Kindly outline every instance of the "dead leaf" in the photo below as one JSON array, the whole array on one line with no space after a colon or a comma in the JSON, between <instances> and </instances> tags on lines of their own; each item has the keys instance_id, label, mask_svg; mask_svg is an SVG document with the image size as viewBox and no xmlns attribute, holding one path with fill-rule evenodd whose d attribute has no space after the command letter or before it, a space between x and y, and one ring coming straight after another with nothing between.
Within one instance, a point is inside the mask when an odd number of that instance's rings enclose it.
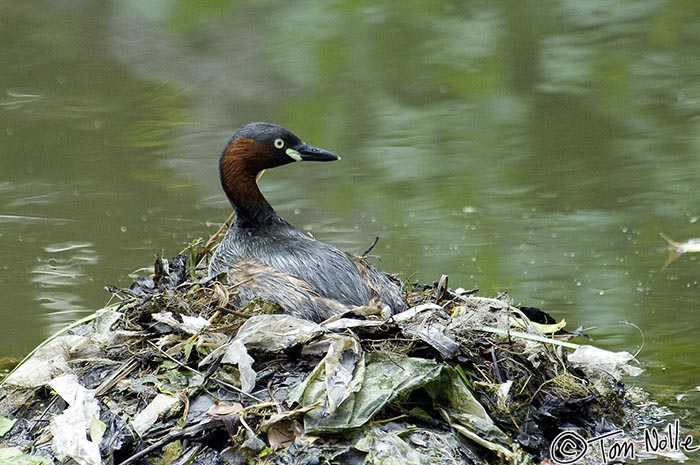
<instances>
[{"instance_id":1,"label":"dead leaf","mask_svg":"<svg viewBox=\"0 0 700 465\"><path fill-rule=\"evenodd\" d=\"M293 426L293 421L289 420L275 423L268 428L267 433L268 442L274 450L291 446L295 441L296 434L295 434Z\"/></svg>"},{"instance_id":2,"label":"dead leaf","mask_svg":"<svg viewBox=\"0 0 700 465\"><path fill-rule=\"evenodd\" d=\"M222 416L227 416L239 413L244 410L243 406L240 403L228 404L224 402L215 402L207 411L208 415L213 417Z\"/></svg>"}]
</instances>

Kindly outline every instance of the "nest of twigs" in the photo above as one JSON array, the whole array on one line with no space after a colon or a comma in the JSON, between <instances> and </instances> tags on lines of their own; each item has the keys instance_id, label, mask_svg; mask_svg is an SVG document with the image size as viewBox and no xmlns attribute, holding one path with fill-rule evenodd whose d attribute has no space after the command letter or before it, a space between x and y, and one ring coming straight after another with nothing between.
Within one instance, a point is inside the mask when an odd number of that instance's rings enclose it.
<instances>
[{"instance_id":1,"label":"nest of twigs","mask_svg":"<svg viewBox=\"0 0 700 465\"><path fill-rule=\"evenodd\" d=\"M112 289L115 302L49 340L24 361L0 388L0 447L9 447L29 463L181 464L296 463L534 463L550 457L552 440L565 429L587 437L618 428L632 430L644 397L631 396L620 381L620 373L629 367L625 360L614 366L570 360L580 347L547 315L534 309L514 307L505 297L494 299L475 296L475 292L448 288L446 279L429 285L415 285L406 295L407 311L387 318L378 305L359 308L319 324L288 317L278 306L255 300L240 308L233 305L236 287L207 278L203 247L196 243L169 262L157 257L152 276L138 279L129 289Z\"/></svg>"}]
</instances>

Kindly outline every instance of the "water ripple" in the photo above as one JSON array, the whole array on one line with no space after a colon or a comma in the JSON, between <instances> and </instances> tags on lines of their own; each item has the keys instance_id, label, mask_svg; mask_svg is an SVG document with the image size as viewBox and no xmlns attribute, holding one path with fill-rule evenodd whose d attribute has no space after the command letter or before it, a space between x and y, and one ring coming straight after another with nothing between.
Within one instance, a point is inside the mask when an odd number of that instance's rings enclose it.
<instances>
[{"instance_id":1,"label":"water ripple","mask_svg":"<svg viewBox=\"0 0 700 465\"><path fill-rule=\"evenodd\" d=\"M83 282L92 280L92 267L99 262L99 257L93 248L93 244L89 242L68 241L46 245L42 248L50 255L37 258L38 262L30 272L32 282L38 287L37 300L54 314L71 313L86 309L78 303L83 299L72 291Z\"/></svg>"},{"instance_id":2,"label":"water ripple","mask_svg":"<svg viewBox=\"0 0 700 465\"><path fill-rule=\"evenodd\" d=\"M22 215L0 214L0 223L17 223L22 224L47 223L65 223L74 221L66 218L46 217L42 217L26 215Z\"/></svg>"},{"instance_id":3,"label":"water ripple","mask_svg":"<svg viewBox=\"0 0 700 465\"><path fill-rule=\"evenodd\" d=\"M6 92L10 99L5 99L0 101L0 108L11 110L17 110L22 108L29 104L41 99L43 99L43 96L38 94L27 94L9 91Z\"/></svg>"},{"instance_id":4,"label":"water ripple","mask_svg":"<svg viewBox=\"0 0 700 465\"><path fill-rule=\"evenodd\" d=\"M65 242L63 243L54 244L44 247L44 251L51 253L57 253L80 249L90 248L94 244L87 242Z\"/></svg>"}]
</instances>

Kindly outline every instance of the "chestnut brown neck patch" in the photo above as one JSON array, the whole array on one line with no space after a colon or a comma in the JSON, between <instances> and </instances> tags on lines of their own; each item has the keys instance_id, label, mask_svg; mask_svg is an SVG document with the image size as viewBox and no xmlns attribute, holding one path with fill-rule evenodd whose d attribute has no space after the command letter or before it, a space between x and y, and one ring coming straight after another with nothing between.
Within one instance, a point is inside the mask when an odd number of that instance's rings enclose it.
<instances>
[{"instance_id":1,"label":"chestnut brown neck patch","mask_svg":"<svg viewBox=\"0 0 700 465\"><path fill-rule=\"evenodd\" d=\"M241 221L259 222L268 218L275 213L260 191L256 182L256 177L259 172L274 165L274 155L265 143L253 139L239 138L230 143L224 150L220 159L220 176L223 189Z\"/></svg>"}]
</instances>

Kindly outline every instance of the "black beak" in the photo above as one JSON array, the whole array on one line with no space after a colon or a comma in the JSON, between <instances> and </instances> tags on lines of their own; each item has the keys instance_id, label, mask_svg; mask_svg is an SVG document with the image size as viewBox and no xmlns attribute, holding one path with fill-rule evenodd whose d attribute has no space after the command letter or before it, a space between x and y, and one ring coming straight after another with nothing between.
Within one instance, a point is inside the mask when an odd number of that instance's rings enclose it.
<instances>
[{"instance_id":1,"label":"black beak","mask_svg":"<svg viewBox=\"0 0 700 465\"><path fill-rule=\"evenodd\" d=\"M339 156L331 152L303 143L302 144L294 148L287 149L287 155L296 160L303 161L331 161L340 160Z\"/></svg>"}]
</instances>

